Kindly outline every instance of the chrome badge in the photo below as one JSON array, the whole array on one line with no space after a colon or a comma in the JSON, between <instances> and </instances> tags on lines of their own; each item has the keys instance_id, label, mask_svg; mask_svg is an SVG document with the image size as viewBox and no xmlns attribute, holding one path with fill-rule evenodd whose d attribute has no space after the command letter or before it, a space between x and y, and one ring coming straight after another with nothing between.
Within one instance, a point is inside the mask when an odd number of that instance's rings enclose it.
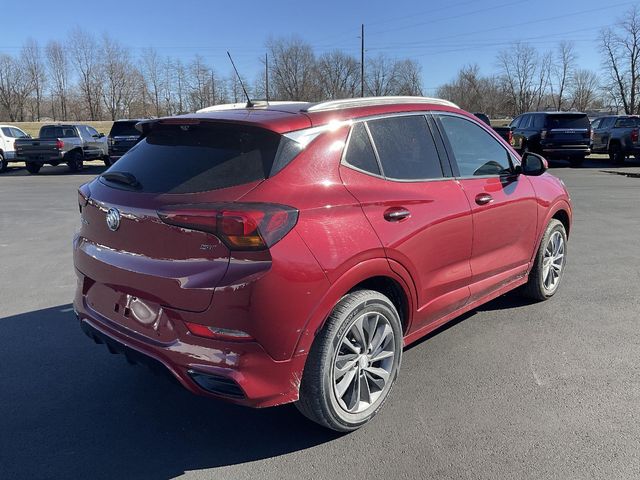
<instances>
[{"instance_id":1,"label":"chrome badge","mask_svg":"<svg viewBox=\"0 0 640 480\"><path fill-rule=\"evenodd\" d=\"M120 224L120 212L115 208L110 208L106 215L106 222L108 227L111 231L115 231L119 228Z\"/></svg>"}]
</instances>

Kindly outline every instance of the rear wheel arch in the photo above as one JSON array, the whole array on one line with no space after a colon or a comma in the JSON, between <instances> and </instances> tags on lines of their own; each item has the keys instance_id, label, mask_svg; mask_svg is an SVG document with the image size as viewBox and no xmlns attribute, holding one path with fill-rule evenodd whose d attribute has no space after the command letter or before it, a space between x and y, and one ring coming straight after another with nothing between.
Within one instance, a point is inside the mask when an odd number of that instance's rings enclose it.
<instances>
[{"instance_id":1,"label":"rear wheel arch","mask_svg":"<svg viewBox=\"0 0 640 480\"><path fill-rule=\"evenodd\" d=\"M377 291L390 298L399 313L404 334L411 324L412 313L415 309L415 293L402 276L390 268L389 261L385 258L373 258L360 263L349 270L333 283L310 316L302 331L295 350L294 355L305 354L309 352L311 346L317 335L322 329L337 303L344 297L353 291L365 289Z\"/></svg>"}]
</instances>

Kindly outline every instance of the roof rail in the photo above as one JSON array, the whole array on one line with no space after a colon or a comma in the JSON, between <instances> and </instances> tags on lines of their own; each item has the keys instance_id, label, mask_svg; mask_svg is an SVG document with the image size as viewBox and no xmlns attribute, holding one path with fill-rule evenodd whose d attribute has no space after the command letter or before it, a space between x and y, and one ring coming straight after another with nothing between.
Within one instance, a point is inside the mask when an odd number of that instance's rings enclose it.
<instances>
[{"instance_id":1,"label":"roof rail","mask_svg":"<svg viewBox=\"0 0 640 480\"><path fill-rule=\"evenodd\" d=\"M434 104L460 108L452 102L445 100L436 98L416 96L380 96L378 97L369 97L342 99L315 103L301 111L313 112L344 109L348 108L379 105L398 104Z\"/></svg>"},{"instance_id":2,"label":"roof rail","mask_svg":"<svg viewBox=\"0 0 640 480\"><path fill-rule=\"evenodd\" d=\"M253 107L247 107L247 103L243 102L226 104L220 104L207 107L197 110L196 114L197 113L202 113L238 109L245 109L249 108L258 109L262 108L265 109L271 106L286 105L307 105L308 102L280 101L253 101Z\"/></svg>"}]
</instances>

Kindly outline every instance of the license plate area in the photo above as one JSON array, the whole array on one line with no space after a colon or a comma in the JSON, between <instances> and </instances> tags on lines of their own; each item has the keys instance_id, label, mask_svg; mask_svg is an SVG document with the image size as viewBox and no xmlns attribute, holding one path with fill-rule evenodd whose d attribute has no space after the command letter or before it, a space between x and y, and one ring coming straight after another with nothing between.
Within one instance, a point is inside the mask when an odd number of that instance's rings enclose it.
<instances>
[{"instance_id":1,"label":"license plate area","mask_svg":"<svg viewBox=\"0 0 640 480\"><path fill-rule=\"evenodd\" d=\"M170 343L176 339L177 335L173 323L164 310L159 304L127 292L120 291L100 283L94 283L89 289L86 295L86 302L91 309L112 322L130 331L163 343Z\"/></svg>"}]
</instances>

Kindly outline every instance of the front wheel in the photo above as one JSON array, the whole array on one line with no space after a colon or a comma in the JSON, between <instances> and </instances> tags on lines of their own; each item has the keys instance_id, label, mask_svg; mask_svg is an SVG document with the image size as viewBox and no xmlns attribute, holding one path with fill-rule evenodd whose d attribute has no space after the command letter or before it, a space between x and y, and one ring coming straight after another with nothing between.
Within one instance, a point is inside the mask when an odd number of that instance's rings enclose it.
<instances>
[{"instance_id":1,"label":"front wheel","mask_svg":"<svg viewBox=\"0 0 640 480\"><path fill-rule=\"evenodd\" d=\"M82 155L76 152L71 152L67 161L68 168L72 172L77 172L82 170L84 165L83 163L83 159Z\"/></svg>"},{"instance_id":2,"label":"front wheel","mask_svg":"<svg viewBox=\"0 0 640 480\"><path fill-rule=\"evenodd\" d=\"M567 235L564 225L558 220L552 219L547 226L534 261L534 265L530 273L528 281L524 286L522 291L524 295L535 300L543 301L549 298L555 294L562 279L566 263L567 245Z\"/></svg>"},{"instance_id":3,"label":"front wheel","mask_svg":"<svg viewBox=\"0 0 640 480\"><path fill-rule=\"evenodd\" d=\"M387 296L373 290L360 290L348 294L340 300L327 320L325 325L316 338L309 353L300 387L300 397L296 405L301 413L318 424L336 431L347 432L357 429L373 418L386 401L398 374L402 353L402 329L398 312Z\"/></svg>"},{"instance_id":4,"label":"front wheel","mask_svg":"<svg viewBox=\"0 0 640 480\"><path fill-rule=\"evenodd\" d=\"M106 167L110 167L113 163L109 155L104 155L102 158L104 163Z\"/></svg>"},{"instance_id":5,"label":"front wheel","mask_svg":"<svg viewBox=\"0 0 640 480\"><path fill-rule=\"evenodd\" d=\"M6 160L1 151L0 154L0 173L2 173L6 171L8 167Z\"/></svg>"}]
</instances>

